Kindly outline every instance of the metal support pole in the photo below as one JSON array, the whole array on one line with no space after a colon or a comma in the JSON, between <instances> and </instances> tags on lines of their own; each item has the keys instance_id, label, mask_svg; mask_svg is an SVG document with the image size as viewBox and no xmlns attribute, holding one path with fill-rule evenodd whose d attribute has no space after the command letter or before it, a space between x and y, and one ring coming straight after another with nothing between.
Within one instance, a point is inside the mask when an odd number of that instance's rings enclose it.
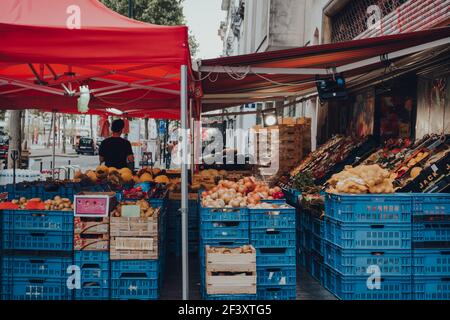
<instances>
[{"instance_id":1,"label":"metal support pole","mask_svg":"<svg viewBox=\"0 0 450 320\"><path fill-rule=\"evenodd\" d=\"M188 124L188 112L187 108L188 104L187 72L187 65L181 65L181 95L180 99L181 113L181 133L179 136L181 151L181 195L182 241L182 296L183 300L189 300L189 270L188 247L188 138L187 134Z\"/></svg>"},{"instance_id":2,"label":"metal support pole","mask_svg":"<svg viewBox=\"0 0 450 320\"><path fill-rule=\"evenodd\" d=\"M56 113L54 112L52 113L53 125L53 136L52 155L52 163L51 167L52 173L52 180L56 179L55 178L55 175L54 170L55 172L55 167L56 143L56 135L57 137L56 130Z\"/></svg>"}]
</instances>

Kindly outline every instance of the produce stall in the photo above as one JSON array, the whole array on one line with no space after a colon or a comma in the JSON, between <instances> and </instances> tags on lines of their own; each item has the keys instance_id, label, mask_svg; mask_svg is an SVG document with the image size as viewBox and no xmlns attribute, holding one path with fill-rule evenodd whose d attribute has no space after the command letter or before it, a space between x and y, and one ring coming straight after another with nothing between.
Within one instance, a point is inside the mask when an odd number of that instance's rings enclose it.
<instances>
[{"instance_id":1,"label":"produce stall","mask_svg":"<svg viewBox=\"0 0 450 320\"><path fill-rule=\"evenodd\" d=\"M308 147L297 137L284 139L289 143L302 143L302 154L287 160L285 168L292 166L292 174L278 179L279 185L269 185L259 177L211 169L194 174L188 187L187 152L183 154L182 171L171 173L152 168L135 171L100 166L94 170L76 173L75 180L27 183L4 187L9 199L0 203L2 264L2 299L64 300L77 299L152 300L160 298L167 267L166 259L171 239L175 244L171 250L182 257L182 299L189 299L188 252L199 253L200 293L204 299L293 300L297 298L297 268L302 265L339 299L448 299L448 260L444 259L449 247L449 194L396 194L431 168L440 187L447 178L438 173L448 169L447 138L424 141L402 152L383 144L383 151L369 139L336 136L323 147L301 160ZM113 14L95 1L58 1L57 6L47 0L40 0L41 8L56 8L53 16L17 1L5 1L5 13L0 13L4 45L0 50L6 62L0 73L1 88L0 107L19 108L30 105L49 111L105 114L112 100L127 115L136 117L181 118L182 129L187 129L188 81L191 71L186 28L146 25ZM205 96L195 94L198 104L208 111L235 103L310 93L317 77L344 71L352 79L385 66L380 57L388 54L401 66L406 64L401 58L448 44L449 28L330 45L205 61L199 71L211 73L200 81ZM60 13L75 3L91 6L83 20L83 28L66 28ZM299 82L295 87L275 86L270 91L258 73L277 74L277 81ZM88 110L77 105L77 98L82 94L78 83L87 80L92 95ZM376 267L387 274L375 292L367 286L367 271L377 273ZM248 78L239 79L245 88L222 83L229 72L234 76L245 65ZM17 3L25 13L11 22ZM394 156L388 154L385 161L369 154L385 156L387 147ZM188 137L181 137L183 150L187 150ZM209 82L211 74L219 81L213 88ZM112 98L107 102L95 93ZM155 42L165 44L154 49ZM296 161L303 161L295 171Z\"/></svg>"},{"instance_id":2,"label":"produce stall","mask_svg":"<svg viewBox=\"0 0 450 320\"><path fill-rule=\"evenodd\" d=\"M32 108L54 112L108 115L120 113L126 117L140 117L164 119L181 119L181 129L187 129L188 99L188 77L192 78L187 26L163 27L139 22L117 14L95 0L54 1L46 0L33 1L33 6L27 1L8 0L3 2L0 17L2 40L1 53L3 64L0 74L0 108L5 109L19 109ZM143 247L145 260L110 260L109 252L79 254L74 248L73 212L67 211L31 212L24 209L1 214L3 221L2 258L4 263L11 262L13 276L2 279L2 299L69 299L73 293L66 287L67 274L63 272L74 257L89 266L91 262L102 268L108 264L112 275L107 287L103 286L95 293L98 298L107 296L114 299L128 299L126 287L145 288L134 293L135 298L154 298L158 296L155 285L160 274L154 239L118 239L102 233L93 235L100 246L86 243L88 248L102 248L113 243L115 249L127 251ZM5 186L9 198L30 205L20 197L32 198L46 209L45 200L81 196L94 198L93 202L86 201L86 206L94 204L102 206L109 202L101 194L93 195L85 192L114 192L123 185L134 185L136 177L142 178L150 189L139 186L125 194L119 193L118 201L123 205L122 196L155 199L153 184L167 184L167 179L160 175L156 182L150 182L148 175L98 168L94 172L78 173L77 182L25 183L21 185ZM30 256L23 259L28 261L37 255L39 262L29 267L30 273L16 274L20 261L14 262L25 245ZM183 165L181 169L183 230L187 230L187 167ZM183 298L188 298L187 236L183 240ZM41 256L41 246L45 244L53 248L57 264L47 269L47 262L52 263L53 256ZM123 273L137 273L137 278L129 282L117 281ZM32 270L60 270L35 277ZM36 230L26 223L15 223L16 217L23 217L24 222L29 220ZM165 208L159 199L150 206ZM72 18L71 14L78 15L82 7L82 19ZM18 243L9 241L8 234L17 238ZM183 139L182 146L187 150L187 139ZM155 248L149 256L147 248ZM5 223L5 219L12 219L13 223ZM163 220L165 209L159 214ZM164 237L158 237L158 242L164 241ZM112 106L116 113L108 112ZM94 281L104 283L105 278ZM154 43L164 44L155 48ZM6 206L17 205L7 202Z\"/></svg>"}]
</instances>

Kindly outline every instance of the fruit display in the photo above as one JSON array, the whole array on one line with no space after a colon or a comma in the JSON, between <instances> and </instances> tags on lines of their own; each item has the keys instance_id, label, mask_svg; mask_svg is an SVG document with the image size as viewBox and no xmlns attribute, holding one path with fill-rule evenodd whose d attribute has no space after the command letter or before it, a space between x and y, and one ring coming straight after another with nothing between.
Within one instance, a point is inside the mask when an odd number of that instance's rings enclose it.
<instances>
[{"instance_id":1,"label":"fruit display","mask_svg":"<svg viewBox=\"0 0 450 320\"><path fill-rule=\"evenodd\" d=\"M378 164L379 166L388 170L395 176L394 185L396 190L401 189L411 183L430 167L437 164L450 154L450 135L427 135L413 144L409 139L392 139L386 142L386 144L363 161L363 164Z\"/></svg>"},{"instance_id":2,"label":"fruit display","mask_svg":"<svg viewBox=\"0 0 450 320\"><path fill-rule=\"evenodd\" d=\"M86 172L76 171L74 175L74 181L78 182L83 181L89 181L92 183L107 182L113 185L120 186L131 183L150 182L169 184L179 181L177 180L173 181L166 176L165 171L157 168L145 167L137 172L137 174L133 174L132 170L128 168L117 169L113 167L108 167L101 165L94 170L87 170Z\"/></svg>"},{"instance_id":3,"label":"fruit display","mask_svg":"<svg viewBox=\"0 0 450 320\"><path fill-rule=\"evenodd\" d=\"M126 199L149 199L151 198L156 199L160 199L164 198L166 194L167 188L166 184L157 183L153 182L143 182L134 185L134 187L123 191L123 197Z\"/></svg>"},{"instance_id":4,"label":"fruit display","mask_svg":"<svg viewBox=\"0 0 450 320\"><path fill-rule=\"evenodd\" d=\"M333 193L360 194L372 193L370 194L383 194L394 193L394 189L393 182L394 178L388 170L382 168L378 165L363 165L355 167L348 166L341 172L332 176L332 178L327 182L329 186L326 192Z\"/></svg>"},{"instance_id":5,"label":"fruit display","mask_svg":"<svg viewBox=\"0 0 450 320\"><path fill-rule=\"evenodd\" d=\"M0 210L40 210L63 211L73 211L73 205L70 199L66 198L63 198L59 196L55 196L53 200L49 200L43 201L39 198L25 199L27 198L22 197L18 199L7 202L0 203Z\"/></svg>"},{"instance_id":6,"label":"fruit display","mask_svg":"<svg viewBox=\"0 0 450 320\"><path fill-rule=\"evenodd\" d=\"M236 208L241 207L245 207L248 205L256 205L263 199L271 200L283 198L284 195L279 187L271 188L265 183L261 181L257 181L254 177L246 177L236 182L225 180L220 180L217 186L208 191L204 191L202 194L202 205L205 207L215 208L232 207Z\"/></svg>"},{"instance_id":7,"label":"fruit display","mask_svg":"<svg viewBox=\"0 0 450 320\"><path fill-rule=\"evenodd\" d=\"M134 202L128 201L124 201L119 203L115 209L111 212L111 216L116 217L121 217L122 215L122 206L131 205L136 205L140 207L140 217L143 218L149 218L155 216L159 214L159 209L155 208L154 208L145 200L139 200Z\"/></svg>"},{"instance_id":8,"label":"fruit display","mask_svg":"<svg viewBox=\"0 0 450 320\"><path fill-rule=\"evenodd\" d=\"M315 151L309 154L296 168L291 171L291 176L295 176L300 172L309 172L315 180L321 179L337 164L345 160L349 156L352 151L361 146L364 142L364 140L353 138L349 136L344 136L338 135L329 140Z\"/></svg>"}]
</instances>

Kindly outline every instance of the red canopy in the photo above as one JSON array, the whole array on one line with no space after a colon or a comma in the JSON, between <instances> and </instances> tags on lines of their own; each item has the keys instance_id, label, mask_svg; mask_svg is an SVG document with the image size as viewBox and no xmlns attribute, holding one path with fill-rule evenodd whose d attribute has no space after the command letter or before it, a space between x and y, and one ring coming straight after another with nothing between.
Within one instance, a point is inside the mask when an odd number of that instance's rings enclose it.
<instances>
[{"instance_id":1,"label":"red canopy","mask_svg":"<svg viewBox=\"0 0 450 320\"><path fill-rule=\"evenodd\" d=\"M143 116L161 118L179 118L180 65L188 65L190 71L190 59L187 26L161 26L148 24L129 19L110 10L96 0L2 0L0 14L0 109L37 109L54 110L60 112L77 112L77 100L80 85L88 85L91 92L90 113L102 113L107 108L121 109L131 116Z\"/></svg>"},{"instance_id":2,"label":"red canopy","mask_svg":"<svg viewBox=\"0 0 450 320\"><path fill-rule=\"evenodd\" d=\"M316 77L328 77L334 73L342 73L347 79L348 85L352 85L357 81L368 81L370 73L381 70L381 75L385 73L388 61L396 63L397 70L402 71L416 67L420 64L428 63L430 59L449 58L448 50L450 46L450 27L438 29L345 42L259 53L205 60L201 61L200 71L201 71L203 95L202 101L203 111L209 111L246 103L268 100L274 100L305 95L316 92ZM410 60L403 64L399 60L410 56Z\"/></svg>"}]
</instances>

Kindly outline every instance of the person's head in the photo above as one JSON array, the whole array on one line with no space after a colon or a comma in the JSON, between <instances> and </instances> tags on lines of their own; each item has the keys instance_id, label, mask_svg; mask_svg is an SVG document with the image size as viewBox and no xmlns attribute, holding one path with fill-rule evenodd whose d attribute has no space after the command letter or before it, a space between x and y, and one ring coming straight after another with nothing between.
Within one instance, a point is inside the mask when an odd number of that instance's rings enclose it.
<instances>
[{"instance_id":1,"label":"person's head","mask_svg":"<svg viewBox=\"0 0 450 320\"><path fill-rule=\"evenodd\" d=\"M123 120L121 119L116 119L118 120L114 120L111 125L111 130L113 133L114 134L122 134L122 132L124 128L125 124Z\"/></svg>"}]
</instances>

